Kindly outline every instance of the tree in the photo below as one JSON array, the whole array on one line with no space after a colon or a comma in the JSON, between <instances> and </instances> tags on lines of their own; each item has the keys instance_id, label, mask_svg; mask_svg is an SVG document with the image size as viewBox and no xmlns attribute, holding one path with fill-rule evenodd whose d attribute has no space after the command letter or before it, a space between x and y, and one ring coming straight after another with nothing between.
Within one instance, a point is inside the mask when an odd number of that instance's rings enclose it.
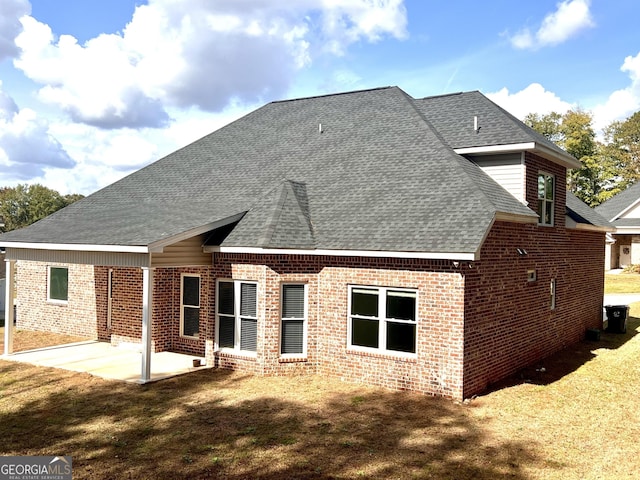
<instances>
[{"instance_id":1,"label":"tree","mask_svg":"<svg viewBox=\"0 0 640 480\"><path fill-rule=\"evenodd\" d=\"M620 174L625 187L636 182L640 179L640 112L636 112L625 120L613 122L605 130L605 137L608 149L608 155L615 159L619 166L620 170Z\"/></svg>"},{"instance_id":2,"label":"tree","mask_svg":"<svg viewBox=\"0 0 640 480\"><path fill-rule=\"evenodd\" d=\"M591 113L578 109L561 114L554 112L545 115L529 114L524 119L525 123L558 145L581 162L582 168L568 171L567 180L567 188L591 207L598 205L619 190L618 177L619 161L604 149L604 145L597 141L595 131L592 125L593 119Z\"/></svg>"},{"instance_id":3,"label":"tree","mask_svg":"<svg viewBox=\"0 0 640 480\"><path fill-rule=\"evenodd\" d=\"M31 185L23 184L13 187L0 188L0 215L4 222L4 227L0 227L1 233L27 226L82 198L82 195L76 194L63 196L58 192L38 184Z\"/></svg>"}]
</instances>

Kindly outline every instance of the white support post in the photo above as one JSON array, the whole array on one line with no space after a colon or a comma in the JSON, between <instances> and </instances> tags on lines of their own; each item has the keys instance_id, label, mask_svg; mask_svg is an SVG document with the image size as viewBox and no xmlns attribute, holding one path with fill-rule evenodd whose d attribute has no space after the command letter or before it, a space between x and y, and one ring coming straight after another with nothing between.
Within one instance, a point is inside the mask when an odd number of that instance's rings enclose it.
<instances>
[{"instance_id":1,"label":"white support post","mask_svg":"<svg viewBox=\"0 0 640 480\"><path fill-rule=\"evenodd\" d=\"M14 287L15 265L15 261L11 260L5 260L6 270L5 303L5 320L4 343L4 356L12 355L13 351L14 321Z\"/></svg>"},{"instance_id":2,"label":"white support post","mask_svg":"<svg viewBox=\"0 0 640 480\"><path fill-rule=\"evenodd\" d=\"M142 360L141 383L147 383L151 378L151 357L152 335L152 313L153 291L153 269L148 267L142 267L143 279L143 301L142 324Z\"/></svg>"}]
</instances>

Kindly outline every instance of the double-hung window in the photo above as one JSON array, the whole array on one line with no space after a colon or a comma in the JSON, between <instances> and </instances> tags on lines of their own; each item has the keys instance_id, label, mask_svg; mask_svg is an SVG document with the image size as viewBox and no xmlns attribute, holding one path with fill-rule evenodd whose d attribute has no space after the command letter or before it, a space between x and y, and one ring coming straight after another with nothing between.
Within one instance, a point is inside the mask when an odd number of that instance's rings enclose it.
<instances>
[{"instance_id":1,"label":"double-hung window","mask_svg":"<svg viewBox=\"0 0 640 480\"><path fill-rule=\"evenodd\" d=\"M538 223L539 225L552 226L554 225L554 178L552 175L545 173L538 173L538 212L539 218Z\"/></svg>"},{"instance_id":2,"label":"double-hung window","mask_svg":"<svg viewBox=\"0 0 640 480\"><path fill-rule=\"evenodd\" d=\"M196 275L183 274L181 285L181 336L198 338L200 325L200 277Z\"/></svg>"},{"instance_id":3,"label":"double-hung window","mask_svg":"<svg viewBox=\"0 0 640 480\"><path fill-rule=\"evenodd\" d=\"M356 350L373 351L396 354L416 354L417 302L417 292L412 290L396 288L349 286L349 307L348 346Z\"/></svg>"},{"instance_id":4,"label":"double-hung window","mask_svg":"<svg viewBox=\"0 0 640 480\"><path fill-rule=\"evenodd\" d=\"M257 352L257 283L237 281L218 281L217 308L217 338L218 348L249 352Z\"/></svg>"},{"instance_id":5,"label":"double-hung window","mask_svg":"<svg viewBox=\"0 0 640 480\"><path fill-rule=\"evenodd\" d=\"M298 356L306 354L307 307L307 284L282 284L281 313L281 332L280 353L284 356Z\"/></svg>"},{"instance_id":6,"label":"double-hung window","mask_svg":"<svg viewBox=\"0 0 640 480\"><path fill-rule=\"evenodd\" d=\"M68 268L66 267L49 266L48 271L48 283L47 300L52 302L61 303L68 303Z\"/></svg>"}]
</instances>

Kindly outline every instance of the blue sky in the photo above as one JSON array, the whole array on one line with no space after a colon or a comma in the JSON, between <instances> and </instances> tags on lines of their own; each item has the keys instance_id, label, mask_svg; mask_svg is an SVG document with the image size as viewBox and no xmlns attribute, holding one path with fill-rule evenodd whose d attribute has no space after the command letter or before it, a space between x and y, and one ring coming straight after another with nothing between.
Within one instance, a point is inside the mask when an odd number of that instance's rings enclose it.
<instances>
[{"instance_id":1,"label":"blue sky","mask_svg":"<svg viewBox=\"0 0 640 480\"><path fill-rule=\"evenodd\" d=\"M572 107L591 111L597 129L640 111L640 3L635 0L540 0L520 3L509 0L435 2L423 0L298 0L292 3L269 0L137 0L1 0L0 9L0 186L39 182L63 193L90 193L110 183L270 101L397 84L415 98L458 91L479 90L521 119L527 112L563 112Z\"/></svg>"}]
</instances>

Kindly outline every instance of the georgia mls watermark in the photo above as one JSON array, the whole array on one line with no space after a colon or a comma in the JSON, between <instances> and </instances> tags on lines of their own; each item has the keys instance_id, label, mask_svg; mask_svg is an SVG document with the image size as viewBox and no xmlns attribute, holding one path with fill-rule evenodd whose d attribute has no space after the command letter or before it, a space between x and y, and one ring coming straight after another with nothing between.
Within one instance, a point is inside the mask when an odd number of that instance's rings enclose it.
<instances>
[{"instance_id":1,"label":"georgia mls watermark","mask_svg":"<svg viewBox=\"0 0 640 480\"><path fill-rule=\"evenodd\" d=\"M5 457L0 457L0 480L72 480L72 458L69 456L7 456Z\"/></svg>"}]
</instances>

